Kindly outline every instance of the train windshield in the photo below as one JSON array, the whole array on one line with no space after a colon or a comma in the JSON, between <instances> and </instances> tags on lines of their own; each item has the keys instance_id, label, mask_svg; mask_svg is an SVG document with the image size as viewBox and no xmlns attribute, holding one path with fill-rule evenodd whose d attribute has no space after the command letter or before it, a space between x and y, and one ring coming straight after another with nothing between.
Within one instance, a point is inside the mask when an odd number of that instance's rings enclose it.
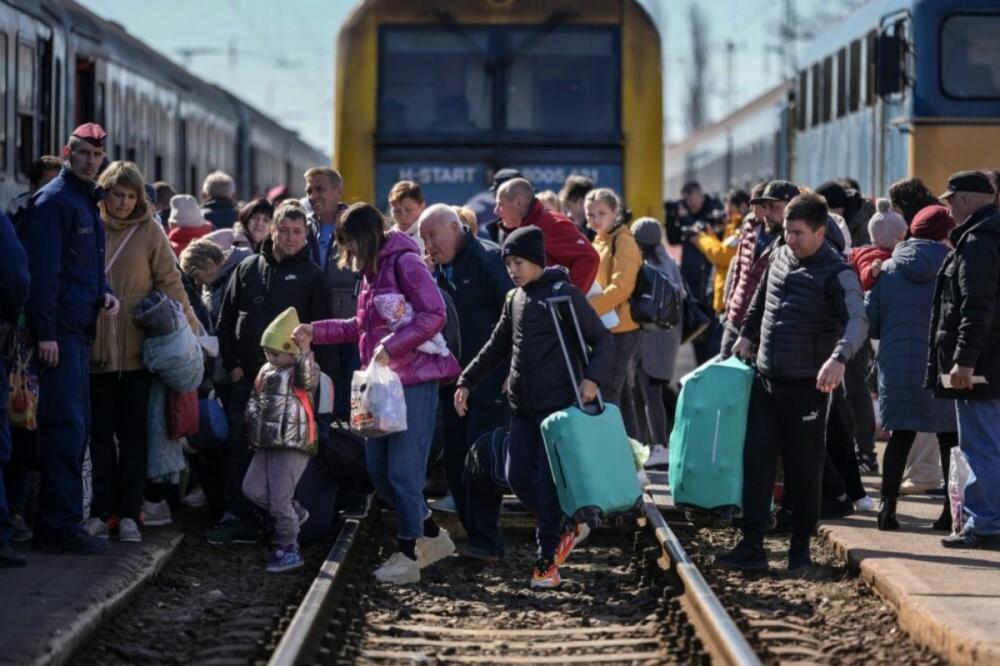
<instances>
[{"instance_id":1,"label":"train windshield","mask_svg":"<svg viewBox=\"0 0 1000 666\"><path fill-rule=\"evenodd\" d=\"M463 29L453 30L443 29L391 29L383 31L380 79L381 89L379 112L379 126L383 132L404 132L466 133L491 129L493 77L488 57L489 34L485 30Z\"/></svg>"},{"instance_id":2,"label":"train windshield","mask_svg":"<svg viewBox=\"0 0 1000 666\"><path fill-rule=\"evenodd\" d=\"M944 92L951 97L968 99L983 98L1000 98L1000 42L996 39L1000 31L1000 15L956 15L945 19L942 30L941 78Z\"/></svg>"},{"instance_id":3,"label":"train windshield","mask_svg":"<svg viewBox=\"0 0 1000 666\"><path fill-rule=\"evenodd\" d=\"M507 41L510 54L506 85L506 131L588 134L611 134L618 130L618 65L615 35L609 31L581 28L563 28L552 31L511 30Z\"/></svg>"}]
</instances>

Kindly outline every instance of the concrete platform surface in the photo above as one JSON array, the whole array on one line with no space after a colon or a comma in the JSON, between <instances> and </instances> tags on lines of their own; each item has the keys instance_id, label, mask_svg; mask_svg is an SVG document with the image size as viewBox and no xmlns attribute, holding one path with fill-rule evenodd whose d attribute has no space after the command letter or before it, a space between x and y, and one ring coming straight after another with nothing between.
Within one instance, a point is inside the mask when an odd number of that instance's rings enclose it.
<instances>
[{"instance_id":1,"label":"concrete platform surface","mask_svg":"<svg viewBox=\"0 0 1000 666\"><path fill-rule=\"evenodd\" d=\"M948 533L932 531L931 524L940 515L942 500L922 495L910 495L901 497L897 513L901 526L899 531L884 532L877 529L875 513L857 514L841 520L824 522L819 530L882 596L896 608L902 628L916 640L955 664L1000 664L1000 551L965 549L953 550L942 547L940 539ZM877 497L875 477L865 478L871 497Z\"/></svg>"},{"instance_id":2,"label":"concrete platform surface","mask_svg":"<svg viewBox=\"0 0 1000 666\"><path fill-rule=\"evenodd\" d=\"M30 550L25 543L16 546L29 557L28 567L0 570L0 664L59 664L65 662L76 648L83 643L108 615L120 610L140 587L162 568L181 542L181 533L168 529L148 529L141 544L120 543L112 539L110 550L104 554L87 556L49 555Z\"/></svg>"}]
</instances>

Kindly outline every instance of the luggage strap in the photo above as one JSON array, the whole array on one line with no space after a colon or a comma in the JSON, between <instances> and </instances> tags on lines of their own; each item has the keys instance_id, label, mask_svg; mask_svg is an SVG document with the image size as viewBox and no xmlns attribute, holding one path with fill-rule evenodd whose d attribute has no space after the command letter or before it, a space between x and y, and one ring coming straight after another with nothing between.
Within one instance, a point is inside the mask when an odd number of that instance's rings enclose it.
<instances>
[{"instance_id":1,"label":"luggage strap","mask_svg":"<svg viewBox=\"0 0 1000 666\"><path fill-rule=\"evenodd\" d=\"M579 385L559 319L558 307L563 304L567 305L579 343L584 363L588 362L588 357L586 349L586 343L570 296L553 296L545 300L550 312L563 354L570 380L574 390L579 408L583 411L587 411L582 399L579 389ZM597 394L597 401L600 413L604 411L604 402L599 388ZM558 283L554 290L557 294L562 283Z\"/></svg>"}]
</instances>

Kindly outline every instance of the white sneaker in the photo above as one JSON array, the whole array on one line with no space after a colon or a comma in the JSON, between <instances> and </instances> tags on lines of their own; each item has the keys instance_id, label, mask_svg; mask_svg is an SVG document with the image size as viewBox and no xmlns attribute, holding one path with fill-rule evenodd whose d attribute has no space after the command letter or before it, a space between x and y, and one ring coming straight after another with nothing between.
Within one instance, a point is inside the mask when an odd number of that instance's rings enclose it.
<instances>
[{"instance_id":1,"label":"white sneaker","mask_svg":"<svg viewBox=\"0 0 1000 666\"><path fill-rule=\"evenodd\" d=\"M93 517L84 522L83 529L87 534L93 537L104 539L109 539L109 531L106 522L97 517Z\"/></svg>"},{"instance_id":2,"label":"white sneaker","mask_svg":"<svg viewBox=\"0 0 1000 666\"><path fill-rule=\"evenodd\" d=\"M142 519L143 524L148 527L156 527L170 525L172 521L171 511L167 502L165 500L155 503L147 501L143 501L141 510L143 518Z\"/></svg>"},{"instance_id":3,"label":"white sneaker","mask_svg":"<svg viewBox=\"0 0 1000 666\"><path fill-rule=\"evenodd\" d=\"M130 518L123 518L119 521L118 532L118 537L120 542L138 543L142 542L142 536L137 525L136 521Z\"/></svg>"},{"instance_id":4,"label":"white sneaker","mask_svg":"<svg viewBox=\"0 0 1000 666\"><path fill-rule=\"evenodd\" d=\"M650 455L644 466L645 469L652 470L666 470L669 466L669 451L667 447L662 445L654 445L650 447Z\"/></svg>"},{"instance_id":5,"label":"white sneaker","mask_svg":"<svg viewBox=\"0 0 1000 666\"><path fill-rule=\"evenodd\" d=\"M439 536L433 538L423 537L418 539L416 545L417 561L421 569L422 569L450 556L456 552L456 547L447 530L443 528L440 528Z\"/></svg>"},{"instance_id":6,"label":"white sneaker","mask_svg":"<svg viewBox=\"0 0 1000 666\"><path fill-rule=\"evenodd\" d=\"M207 506L207 498L202 488L200 486L186 495L181 501L181 503L188 507L197 508L201 508Z\"/></svg>"},{"instance_id":7,"label":"white sneaker","mask_svg":"<svg viewBox=\"0 0 1000 666\"><path fill-rule=\"evenodd\" d=\"M873 499L866 495L853 503L855 511L866 512L875 511L877 507Z\"/></svg>"},{"instance_id":8,"label":"white sneaker","mask_svg":"<svg viewBox=\"0 0 1000 666\"><path fill-rule=\"evenodd\" d=\"M392 584L406 584L419 582L421 577L420 568L417 561L411 559L402 553L397 551L380 567L374 572L374 576L378 582Z\"/></svg>"}]
</instances>

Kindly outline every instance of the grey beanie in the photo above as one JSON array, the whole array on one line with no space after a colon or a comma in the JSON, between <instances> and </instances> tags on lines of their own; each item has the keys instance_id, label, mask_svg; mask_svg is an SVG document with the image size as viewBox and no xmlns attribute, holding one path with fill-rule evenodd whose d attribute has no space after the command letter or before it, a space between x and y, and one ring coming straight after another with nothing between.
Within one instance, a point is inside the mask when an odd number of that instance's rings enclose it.
<instances>
[{"instance_id":1,"label":"grey beanie","mask_svg":"<svg viewBox=\"0 0 1000 666\"><path fill-rule=\"evenodd\" d=\"M636 242L645 245L658 245L662 242L663 236L663 231L659 222L655 219L651 217L642 217L632 224L631 229Z\"/></svg>"}]
</instances>

